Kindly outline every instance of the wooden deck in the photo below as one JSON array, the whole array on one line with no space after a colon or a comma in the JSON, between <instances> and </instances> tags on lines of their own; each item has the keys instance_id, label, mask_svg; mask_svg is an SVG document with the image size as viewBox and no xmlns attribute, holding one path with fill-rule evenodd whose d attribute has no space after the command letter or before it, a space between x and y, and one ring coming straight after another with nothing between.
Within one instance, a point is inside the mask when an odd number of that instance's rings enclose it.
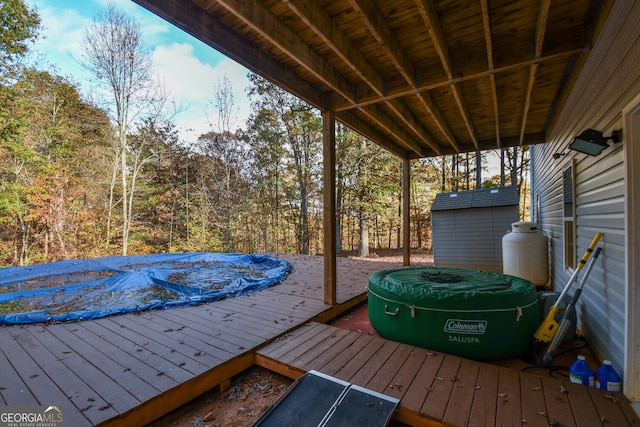
<instances>
[{"instance_id":1,"label":"wooden deck","mask_svg":"<svg viewBox=\"0 0 640 427\"><path fill-rule=\"evenodd\" d=\"M45 325L0 327L0 405L56 405L62 407L66 426L139 426L156 419L256 364L295 378L311 368L402 399L397 415L399 420L414 425L523 425L522 420L527 419L527 426L548 425L551 419L561 421L563 426L619 426L640 424L624 397L490 365L478 363L328 326L323 323L366 299L366 286L370 272L399 265L338 258L338 306L323 305L323 262L321 257L283 256L293 264L294 269L285 282L254 294L199 306L117 316L91 321ZM565 386L569 393L561 393L561 386Z\"/></svg>"},{"instance_id":2,"label":"wooden deck","mask_svg":"<svg viewBox=\"0 0 640 427\"><path fill-rule=\"evenodd\" d=\"M325 322L364 300L369 273L373 271L400 265L338 258L338 305L333 307L323 304L323 257L283 256L293 264L293 270L283 283L257 293L198 306L115 316L89 321L45 325L7 326L0 328L0 405L57 405L62 408L67 426L113 425L132 426L143 425L165 414L231 378L254 364L255 350L311 320Z\"/></svg>"},{"instance_id":3,"label":"wooden deck","mask_svg":"<svg viewBox=\"0 0 640 427\"><path fill-rule=\"evenodd\" d=\"M323 324L312 322L259 350L255 359L258 365L294 378L310 370L315 370L399 399L400 403L395 418L410 425L419 426L573 426L639 426L640 422L623 394L606 392L561 380L435 352Z\"/></svg>"}]
</instances>

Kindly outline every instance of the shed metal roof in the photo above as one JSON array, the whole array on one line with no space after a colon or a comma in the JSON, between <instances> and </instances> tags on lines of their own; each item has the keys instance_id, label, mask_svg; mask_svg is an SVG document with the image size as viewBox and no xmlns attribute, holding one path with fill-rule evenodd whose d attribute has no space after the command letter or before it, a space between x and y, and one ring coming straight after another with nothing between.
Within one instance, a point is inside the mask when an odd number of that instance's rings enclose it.
<instances>
[{"instance_id":1,"label":"shed metal roof","mask_svg":"<svg viewBox=\"0 0 640 427\"><path fill-rule=\"evenodd\" d=\"M437 195L430 210L433 211L440 211L464 209L493 207L519 205L518 191L516 186L509 186L499 188L481 189L459 192L441 193Z\"/></svg>"}]
</instances>

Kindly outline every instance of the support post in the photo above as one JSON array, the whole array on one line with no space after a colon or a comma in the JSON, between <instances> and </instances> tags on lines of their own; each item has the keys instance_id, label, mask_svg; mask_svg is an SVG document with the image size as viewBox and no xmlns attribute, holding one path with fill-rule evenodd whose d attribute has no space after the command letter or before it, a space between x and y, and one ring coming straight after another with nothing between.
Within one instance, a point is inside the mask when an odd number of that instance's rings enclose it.
<instances>
[{"instance_id":1,"label":"support post","mask_svg":"<svg viewBox=\"0 0 640 427\"><path fill-rule=\"evenodd\" d=\"M403 204L403 213L402 217L403 223L403 266L410 266L410 255L411 257L410 248L411 244L410 239L410 188L411 184L410 180L411 160L406 158L403 161L403 178L402 182Z\"/></svg>"},{"instance_id":2,"label":"support post","mask_svg":"<svg viewBox=\"0 0 640 427\"><path fill-rule=\"evenodd\" d=\"M330 305L335 305L337 302L337 295L336 286L337 282L336 247L336 191L335 128L335 113L332 111L323 111L323 175L324 187L323 191L324 207L323 215L324 219L323 231L324 235L324 303Z\"/></svg>"}]
</instances>

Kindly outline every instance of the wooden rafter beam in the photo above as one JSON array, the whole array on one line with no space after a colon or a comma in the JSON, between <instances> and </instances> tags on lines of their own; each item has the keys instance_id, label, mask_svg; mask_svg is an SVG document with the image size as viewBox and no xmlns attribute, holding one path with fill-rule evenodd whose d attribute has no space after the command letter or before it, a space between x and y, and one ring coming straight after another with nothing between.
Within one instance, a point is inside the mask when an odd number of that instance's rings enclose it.
<instances>
[{"instance_id":1,"label":"wooden rafter beam","mask_svg":"<svg viewBox=\"0 0 640 427\"><path fill-rule=\"evenodd\" d=\"M380 96L384 94L384 79L355 45L350 40L326 12L317 3L300 0L284 0L290 9L322 39L324 43L328 45L358 76ZM424 144L428 145L436 152L440 151L439 146L429 134L421 123L416 120L407 106L400 100L392 100L390 107L395 113L418 137ZM416 150L416 154L420 155L425 152L420 145L409 145ZM369 111L364 114L371 114Z\"/></svg>"},{"instance_id":2,"label":"wooden rafter beam","mask_svg":"<svg viewBox=\"0 0 640 427\"><path fill-rule=\"evenodd\" d=\"M416 134L431 147L436 154L441 154L441 147L433 137L415 117L406 104L399 99L386 101L387 106L392 109L397 116ZM419 150L422 152L425 150Z\"/></svg>"},{"instance_id":3,"label":"wooden rafter beam","mask_svg":"<svg viewBox=\"0 0 640 427\"><path fill-rule=\"evenodd\" d=\"M394 154L401 158L411 158L409 150L397 144L365 122L355 114L353 110L346 110L348 111L336 112L336 119L347 126L353 129L357 129L358 132L372 141L385 148Z\"/></svg>"},{"instance_id":4,"label":"wooden rafter beam","mask_svg":"<svg viewBox=\"0 0 640 427\"><path fill-rule=\"evenodd\" d=\"M489 0L481 0L481 6L487 58L488 71L494 70L495 66L493 51L492 32L490 11L488 3ZM495 73L489 74L492 99L495 129L496 146L501 147L500 136L500 127L499 106L497 92L497 86Z\"/></svg>"},{"instance_id":5,"label":"wooden rafter beam","mask_svg":"<svg viewBox=\"0 0 640 427\"><path fill-rule=\"evenodd\" d=\"M355 47L351 41L321 6L316 1L292 0L282 0L296 15L303 22L317 34L320 39L336 53L341 60L345 63L370 87L379 95L383 95L384 91L384 79L372 65L360 50Z\"/></svg>"},{"instance_id":6,"label":"wooden rafter beam","mask_svg":"<svg viewBox=\"0 0 640 427\"><path fill-rule=\"evenodd\" d=\"M460 146L453 133L449 127L440 110L436 106L429 92L425 91L416 94L420 103L421 103L423 107L434 119L434 123L442 133L448 142L456 151L460 151Z\"/></svg>"},{"instance_id":7,"label":"wooden rafter beam","mask_svg":"<svg viewBox=\"0 0 640 427\"><path fill-rule=\"evenodd\" d=\"M363 113L371 119L376 121L385 131L393 136L401 146L404 146L417 154L421 157L427 157L433 154L425 147L416 142L414 138L406 132L404 128L395 120L393 120L375 104L370 106L365 106L359 109Z\"/></svg>"},{"instance_id":8,"label":"wooden rafter beam","mask_svg":"<svg viewBox=\"0 0 640 427\"><path fill-rule=\"evenodd\" d=\"M441 88L456 83L489 77L492 74L498 74L513 71L523 67L529 67L533 64L539 64L561 60L564 60L574 55L577 55L585 52L585 47L580 47L582 48L565 51L536 59L531 59L500 67L498 67L493 70L485 70L463 76L457 77L452 80L440 80L428 82L424 82L414 87L401 87L388 91L386 96L382 97L375 95L366 95L360 96L357 103L346 103L342 98L330 100L329 104L333 110L340 111L357 108L382 102L392 99Z\"/></svg>"},{"instance_id":9,"label":"wooden rafter beam","mask_svg":"<svg viewBox=\"0 0 640 427\"><path fill-rule=\"evenodd\" d=\"M234 15L238 19L258 33L265 40L274 45L283 52L292 60L296 62L314 76L347 100L356 101L356 92L350 82L333 68L327 61L318 54L292 30L284 24L264 6L263 2L255 0L218 0L218 4Z\"/></svg>"},{"instance_id":10,"label":"wooden rafter beam","mask_svg":"<svg viewBox=\"0 0 640 427\"><path fill-rule=\"evenodd\" d=\"M382 13L378 10L373 2L366 0L350 0L350 4L361 16L370 33L373 35L392 61L397 69L410 86L414 86L416 75L415 69L409 58L405 55L404 50L393 34L393 32L387 23Z\"/></svg>"},{"instance_id":11,"label":"wooden rafter beam","mask_svg":"<svg viewBox=\"0 0 640 427\"><path fill-rule=\"evenodd\" d=\"M417 7L424 22L427 27L435 49L439 57L447 77L451 82L454 78L453 66L450 53L436 12L430 0L416 0ZM459 85L455 83L449 83L461 116L464 122L470 137L479 150L479 143L477 133L471 119L471 115L466 104L464 96Z\"/></svg>"},{"instance_id":12,"label":"wooden rafter beam","mask_svg":"<svg viewBox=\"0 0 640 427\"><path fill-rule=\"evenodd\" d=\"M322 109L326 108L326 100L323 93L298 77L293 71L274 59L263 50L252 44L235 32L216 20L189 0L174 0L170 2L153 0L133 0L138 4L153 13L186 32L252 71L287 89L308 103Z\"/></svg>"},{"instance_id":13,"label":"wooden rafter beam","mask_svg":"<svg viewBox=\"0 0 640 427\"><path fill-rule=\"evenodd\" d=\"M536 29L534 45L533 59L539 59L542 54L542 50L551 0L541 0L539 8L538 17L536 24ZM535 84L536 73L538 68L538 63L534 63L530 65L529 72L529 78L525 96L525 101L522 116L520 134L520 145L524 143L524 138L533 91Z\"/></svg>"},{"instance_id":14,"label":"wooden rafter beam","mask_svg":"<svg viewBox=\"0 0 640 427\"><path fill-rule=\"evenodd\" d=\"M414 85L416 76L415 68L404 52L404 50L393 34L393 32L380 12L373 3L360 0L350 0L351 4L354 8L361 16L365 23L369 31L387 53L396 68L408 85ZM403 103L391 100L386 103L396 114L424 143L428 145L438 154L441 152L441 147L428 132ZM427 110L434 121L443 119L441 114L433 114L431 110ZM445 123L438 123L438 126L447 127Z\"/></svg>"}]
</instances>

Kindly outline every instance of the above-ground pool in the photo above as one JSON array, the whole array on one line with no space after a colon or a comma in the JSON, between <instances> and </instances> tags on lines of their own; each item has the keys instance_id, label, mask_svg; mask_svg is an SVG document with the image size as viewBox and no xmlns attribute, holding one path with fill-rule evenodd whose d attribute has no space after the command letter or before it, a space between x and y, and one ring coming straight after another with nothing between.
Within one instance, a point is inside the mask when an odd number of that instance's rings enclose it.
<instances>
[{"instance_id":1,"label":"above-ground pool","mask_svg":"<svg viewBox=\"0 0 640 427\"><path fill-rule=\"evenodd\" d=\"M0 269L0 325L92 319L110 315L154 309L193 305L232 296L237 296L260 290L283 281L292 267L287 261L262 254L240 254L184 253L101 258L82 260L70 260L24 267L12 267Z\"/></svg>"},{"instance_id":2,"label":"above-ground pool","mask_svg":"<svg viewBox=\"0 0 640 427\"><path fill-rule=\"evenodd\" d=\"M447 268L400 268L380 271L371 275L368 290L368 308L371 324L378 333L385 338L433 350L477 360L505 359L523 354L529 347L532 337L540 322L536 288L530 281L516 277L483 271Z\"/></svg>"}]
</instances>

